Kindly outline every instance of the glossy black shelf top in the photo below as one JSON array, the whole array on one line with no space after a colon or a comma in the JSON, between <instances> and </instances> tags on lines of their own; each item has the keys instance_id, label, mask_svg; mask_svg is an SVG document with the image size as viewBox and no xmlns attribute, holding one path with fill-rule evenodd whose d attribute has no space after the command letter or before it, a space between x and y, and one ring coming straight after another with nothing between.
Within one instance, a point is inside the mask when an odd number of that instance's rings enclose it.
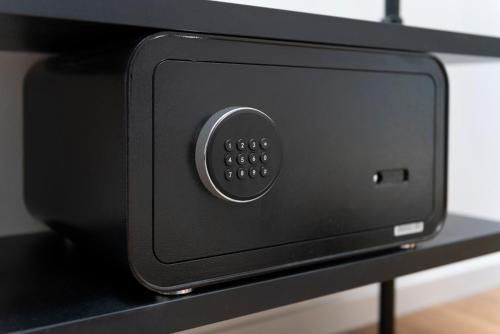
<instances>
[{"instance_id":1,"label":"glossy black shelf top","mask_svg":"<svg viewBox=\"0 0 500 334\"><path fill-rule=\"evenodd\" d=\"M265 8L201 0L109 0L105 1L85 0L62 1L58 0L26 0L22 1L0 1L0 49L9 50L23 50L56 52L84 48L90 45L109 45L111 41L135 38L139 36L161 30L169 30L273 39L401 50L489 56L500 57L500 38L458 33L349 19Z\"/></svg>"},{"instance_id":2,"label":"glossy black shelf top","mask_svg":"<svg viewBox=\"0 0 500 334\"><path fill-rule=\"evenodd\" d=\"M219 321L337 292L482 255L500 251L500 223L458 216L450 216L444 229L435 239L422 243L414 250L398 250L386 251L288 272L195 291L190 295L169 298L156 295L139 286L128 272L81 256L69 243L53 233L42 233L0 238L0 334L21 331L28 333L42 332L47 333L168 333Z\"/></svg>"}]
</instances>

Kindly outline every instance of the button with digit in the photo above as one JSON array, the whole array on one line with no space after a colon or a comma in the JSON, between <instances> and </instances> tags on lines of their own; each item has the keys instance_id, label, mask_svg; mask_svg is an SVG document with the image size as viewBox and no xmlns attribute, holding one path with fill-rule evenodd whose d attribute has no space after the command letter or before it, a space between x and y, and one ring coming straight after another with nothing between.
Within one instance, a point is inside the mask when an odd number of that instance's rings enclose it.
<instances>
[{"instance_id":1,"label":"button with digit","mask_svg":"<svg viewBox=\"0 0 500 334\"><path fill-rule=\"evenodd\" d=\"M237 142L237 146L238 150L243 151L246 149L246 143L243 139L239 139Z\"/></svg>"},{"instance_id":2,"label":"button with digit","mask_svg":"<svg viewBox=\"0 0 500 334\"><path fill-rule=\"evenodd\" d=\"M262 149L268 149L270 145L269 140L266 138L261 138L260 141L260 145Z\"/></svg>"},{"instance_id":3,"label":"button with digit","mask_svg":"<svg viewBox=\"0 0 500 334\"><path fill-rule=\"evenodd\" d=\"M233 170L229 169L227 169L224 174L227 181L231 181L233 179L234 175L234 174Z\"/></svg>"},{"instance_id":4,"label":"button with digit","mask_svg":"<svg viewBox=\"0 0 500 334\"><path fill-rule=\"evenodd\" d=\"M246 163L246 156L243 154L239 154L237 158L238 160L238 164L243 165Z\"/></svg>"},{"instance_id":5,"label":"button with digit","mask_svg":"<svg viewBox=\"0 0 500 334\"><path fill-rule=\"evenodd\" d=\"M251 178L255 178L258 174L258 172L257 168L252 166L252 167L249 168L249 175Z\"/></svg>"},{"instance_id":6,"label":"button with digit","mask_svg":"<svg viewBox=\"0 0 500 334\"><path fill-rule=\"evenodd\" d=\"M226 140L224 144L225 148L225 149L227 152L231 152L233 148L233 142L229 139L227 140Z\"/></svg>"},{"instance_id":7,"label":"button with digit","mask_svg":"<svg viewBox=\"0 0 500 334\"><path fill-rule=\"evenodd\" d=\"M239 179L244 179L246 176L246 170L243 168L239 168L237 171L237 175Z\"/></svg>"},{"instance_id":8,"label":"button with digit","mask_svg":"<svg viewBox=\"0 0 500 334\"><path fill-rule=\"evenodd\" d=\"M269 173L269 169L265 166L262 166L260 170L260 173L262 177L266 177Z\"/></svg>"},{"instance_id":9,"label":"button with digit","mask_svg":"<svg viewBox=\"0 0 500 334\"><path fill-rule=\"evenodd\" d=\"M257 146L257 142L254 138L250 139L248 143L249 147L252 151L255 151L256 150L258 145Z\"/></svg>"},{"instance_id":10,"label":"button with digit","mask_svg":"<svg viewBox=\"0 0 500 334\"><path fill-rule=\"evenodd\" d=\"M267 152L262 152L260 156L260 159L262 163L267 163L269 159L269 156Z\"/></svg>"},{"instance_id":11,"label":"button with digit","mask_svg":"<svg viewBox=\"0 0 500 334\"><path fill-rule=\"evenodd\" d=\"M251 164L253 164L257 163L257 155L255 153L251 153L250 155L249 153L248 159Z\"/></svg>"},{"instance_id":12,"label":"button with digit","mask_svg":"<svg viewBox=\"0 0 500 334\"><path fill-rule=\"evenodd\" d=\"M232 155L228 154L226 155L224 160L226 165L228 166L232 166L234 162L234 159Z\"/></svg>"}]
</instances>

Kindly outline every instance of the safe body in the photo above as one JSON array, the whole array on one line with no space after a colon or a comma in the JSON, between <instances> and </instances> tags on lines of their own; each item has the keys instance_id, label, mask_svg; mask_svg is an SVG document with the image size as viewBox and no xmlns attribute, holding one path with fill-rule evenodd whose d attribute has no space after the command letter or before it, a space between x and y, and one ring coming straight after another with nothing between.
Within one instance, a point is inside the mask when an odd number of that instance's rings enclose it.
<instances>
[{"instance_id":1,"label":"safe body","mask_svg":"<svg viewBox=\"0 0 500 334\"><path fill-rule=\"evenodd\" d=\"M25 80L25 195L27 206L33 214L79 242L91 245L106 255L128 261L137 279L150 289L165 293L271 272L424 240L434 235L441 229L446 209L447 84L445 72L439 62L428 55L287 42L172 33L162 33L146 38L136 45L84 56L51 59L36 65ZM276 132L271 154L273 182L247 202L237 202L214 196L202 179L196 165L197 141L204 126L216 112L237 106L260 111L273 122ZM247 142L262 129L241 121L237 128L229 128L231 140ZM250 185L253 179L247 175L244 179L231 179L231 187ZM220 145L212 149L224 155L233 154ZM244 165L233 167L250 172L251 164ZM233 168L221 162L221 170ZM251 152L238 152L248 159ZM222 173L219 185L224 188Z\"/></svg>"}]
</instances>

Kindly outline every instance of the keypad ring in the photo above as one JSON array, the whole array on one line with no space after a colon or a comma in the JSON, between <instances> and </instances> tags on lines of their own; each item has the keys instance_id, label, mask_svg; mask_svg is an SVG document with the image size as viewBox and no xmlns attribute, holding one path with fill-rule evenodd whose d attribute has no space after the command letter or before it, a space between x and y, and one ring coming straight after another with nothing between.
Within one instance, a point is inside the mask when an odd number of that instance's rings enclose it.
<instances>
[{"instance_id":1,"label":"keypad ring","mask_svg":"<svg viewBox=\"0 0 500 334\"><path fill-rule=\"evenodd\" d=\"M266 114L258 109L247 107L227 107L213 114L204 124L198 136L195 152L196 168L201 181L207 190L218 198L237 203L247 203L258 199L265 195L272 187L279 173L281 165L281 142L274 121Z\"/></svg>"}]
</instances>

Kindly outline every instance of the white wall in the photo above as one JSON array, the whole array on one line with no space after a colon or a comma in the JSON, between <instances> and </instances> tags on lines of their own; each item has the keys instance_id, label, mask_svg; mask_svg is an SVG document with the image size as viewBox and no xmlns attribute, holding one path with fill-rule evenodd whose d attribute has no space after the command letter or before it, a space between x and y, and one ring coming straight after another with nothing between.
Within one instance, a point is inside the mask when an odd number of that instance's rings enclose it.
<instances>
[{"instance_id":1,"label":"white wall","mask_svg":"<svg viewBox=\"0 0 500 334\"><path fill-rule=\"evenodd\" d=\"M475 57L470 59L471 63L465 63L462 58L456 63L451 56L452 63L446 64L450 82L450 132L449 175L449 211L500 220L500 121L498 88L500 84L500 59ZM402 15L406 24L411 25L495 36L500 36L500 1L494 0L471 1L461 0L419 0L419 1L402 1Z\"/></svg>"},{"instance_id":2,"label":"white wall","mask_svg":"<svg viewBox=\"0 0 500 334\"><path fill-rule=\"evenodd\" d=\"M478 1L462 0L401 0L401 10L405 25L415 26L461 32L493 36L500 36L500 2L496 0L482 0Z\"/></svg>"},{"instance_id":3,"label":"white wall","mask_svg":"<svg viewBox=\"0 0 500 334\"><path fill-rule=\"evenodd\" d=\"M248 5L287 10L303 12L323 15L336 16L374 21L378 21L382 18L384 10L384 0L223 0L223 2L227 2Z\"/></svg>"},{"instance_id":4,"label":"white wall","mask_svg":"<svg viewBox=\"0 0 500 334\"><path fill-rule=\"evenodd\" d=\"M500 84L500 62L486 61L472 64L454 64L447 67L450 79L450 119L449 174L449 207L451 211L500 220L500 115L498 107L499 101L498 88Z\"/></svg>"}]
</instances>

